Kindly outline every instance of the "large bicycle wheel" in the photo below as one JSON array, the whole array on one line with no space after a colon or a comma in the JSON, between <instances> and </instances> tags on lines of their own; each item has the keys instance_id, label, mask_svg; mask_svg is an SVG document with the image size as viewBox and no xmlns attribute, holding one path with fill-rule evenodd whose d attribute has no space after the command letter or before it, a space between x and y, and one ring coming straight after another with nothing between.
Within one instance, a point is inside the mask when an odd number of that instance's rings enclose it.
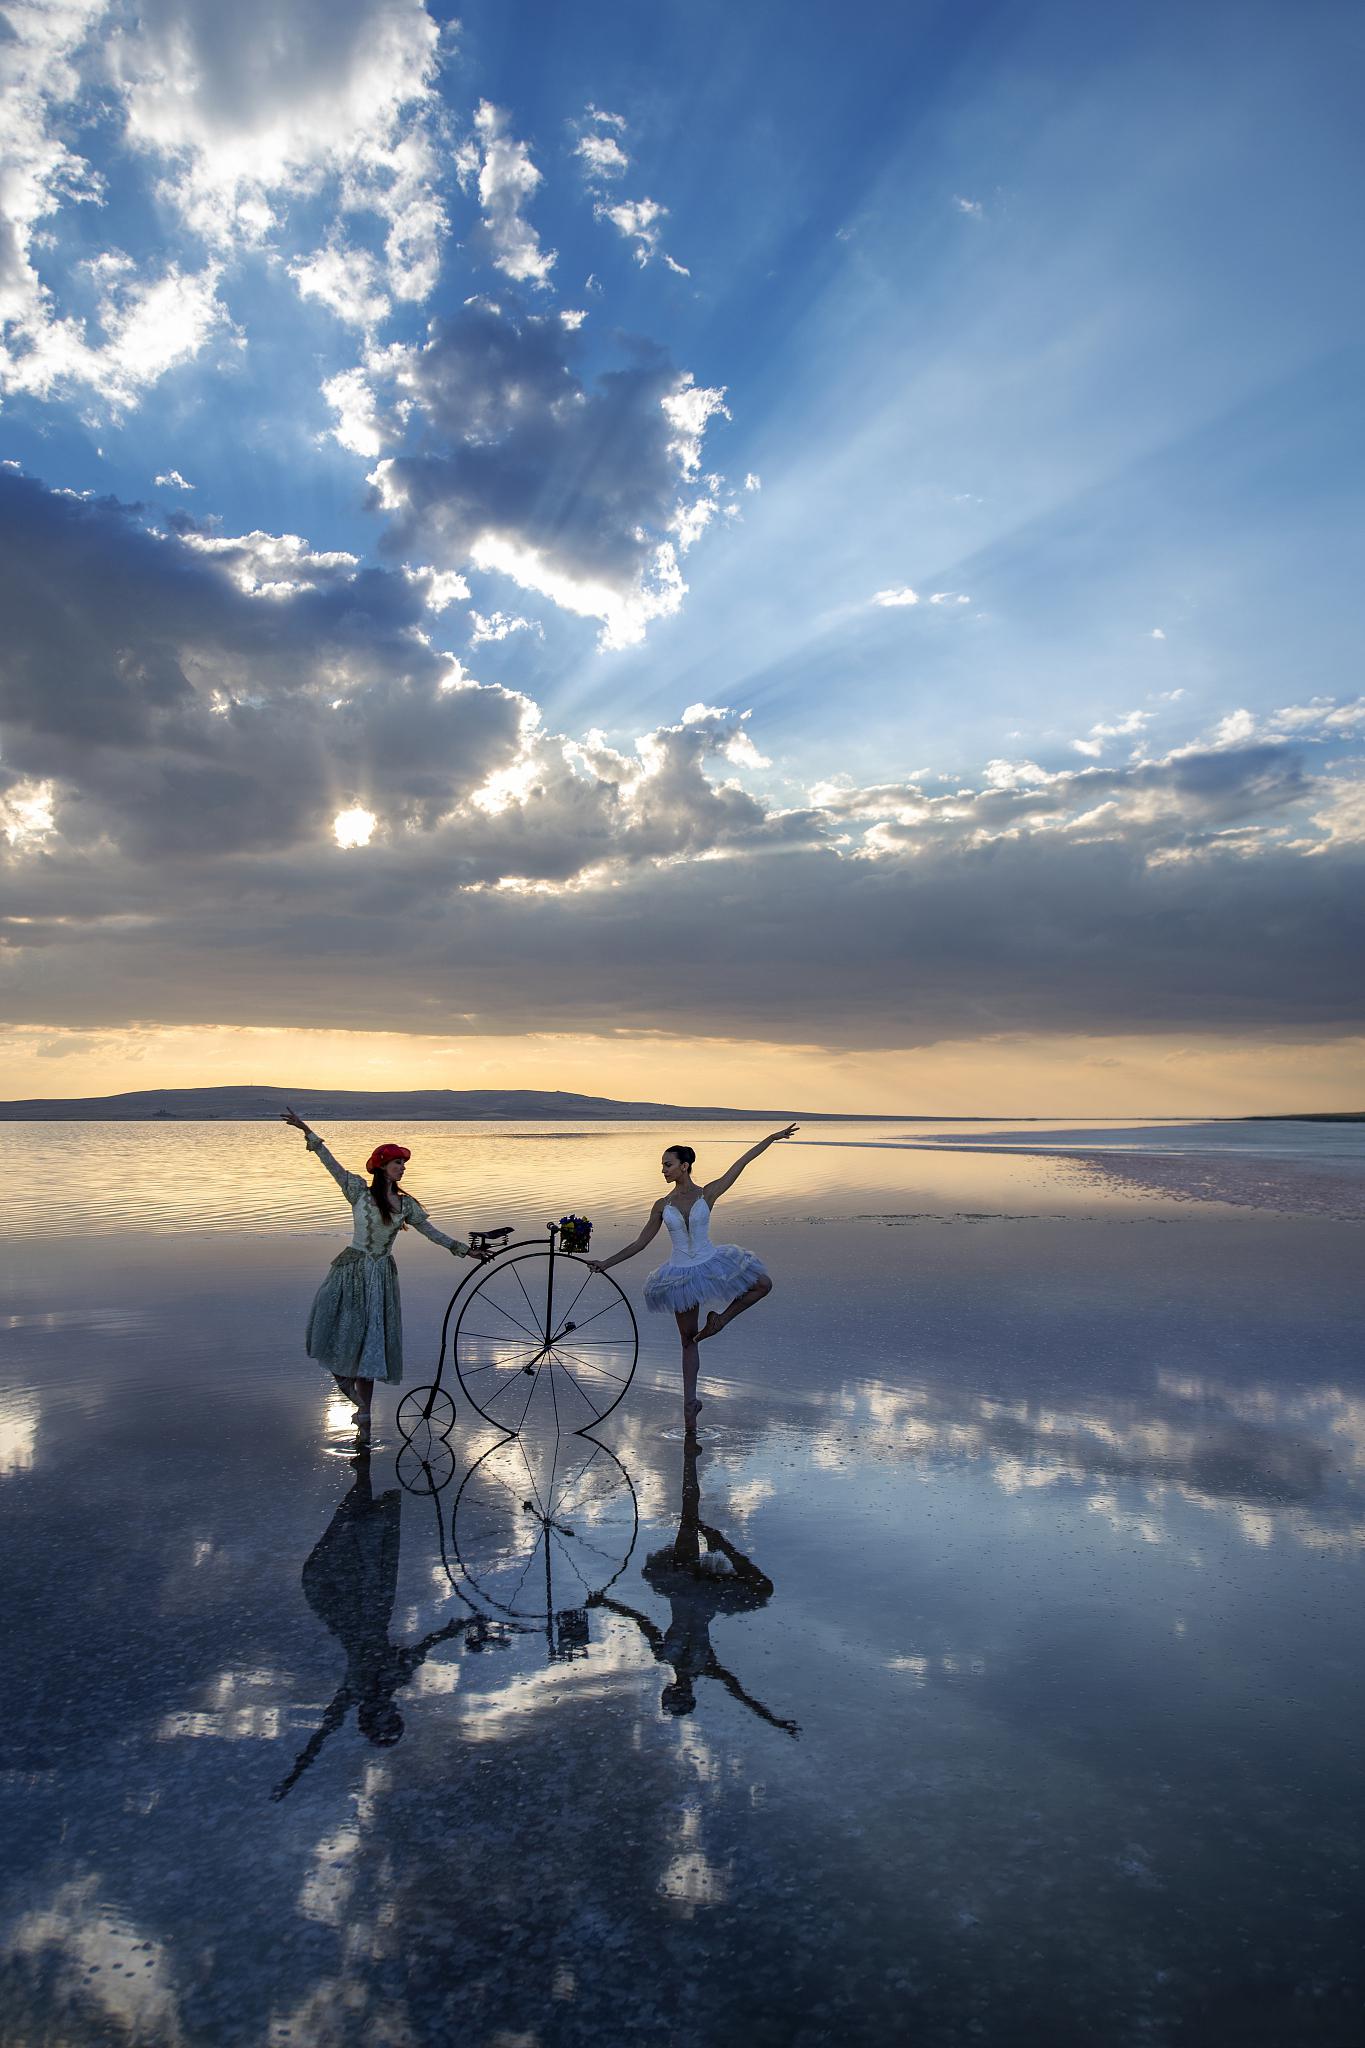
<instances>
[{"instance_id":1,"label":"large bicycle wheel","mask_svg":"<svg viewBox=\"0 0 1365 2048\"><path fill-rule=\"evenodd\" d=\"M453 1336L453 1354L459 1381L472 1405L490 1422L514 1435L526 1429L570 1433L594 1427L619 1403L632 1379L638 1354L638 1330L629 1301L610 1275L595 1273L580 1258L536 1249L515 1254L491 1265L470 1290L460 1308Z\"/></svg>"},{"instance_id":2,"label":"large bicycle wheel","mask_svg":"<svg viewBox=\"0 0 1365 2048\"><path fill-rule=\"evenodd\" d=\"M569 1654L586 1640L587 1606L621 1575L633 1551L638 1531L638 1507L629 1474L614 1453L591 1437L517 1438L496 1444L473 1464L462 1482L451 1512L451 1546L466 1596L479 1600L496 1616L523 1626L541 1624L553 1628L552 1654Z\"/></svg>"}]
</instances>

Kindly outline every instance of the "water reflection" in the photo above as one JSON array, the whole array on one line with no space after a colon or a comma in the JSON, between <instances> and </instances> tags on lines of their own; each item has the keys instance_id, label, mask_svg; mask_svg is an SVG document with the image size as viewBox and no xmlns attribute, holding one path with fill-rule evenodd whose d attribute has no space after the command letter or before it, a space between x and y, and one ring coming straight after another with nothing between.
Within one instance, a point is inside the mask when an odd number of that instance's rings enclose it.
<instances>
[{"instance_id":1,"label":"water reflection","mask_svg":"<svg viewBox=\"0 0 1365 2048\"><path fill-rule=\"evenodd\" d=\"M594 1437L548 1437L515 1437L496 1444L476 1459L463 1477L451 1511L449 1571L462 1596L497 1619L521 1628L544 1628L550 1660L568 1661L586 1653L590 1638L587 1610L626 1569L638 1532L638 1505L629 1473L614 1452Z\"/></svg>"},{"instance_id":2,"label":"water reflection","mask_svg":"<svg viewBox=\"0 0 1365 2048\"><path fill-rule=\"evenodd\" d=\"M629 1604L600 1593L591 1602L635 1622L656 1660L672 1667L673 1679L663 1687L660 1704L668 1715L690 1714L697 1707L696 1684L701 1677L715 1679L734 1698L761 1719L795 1737L800 1733L796 1721L780 1717L749 1692L719 1657L710 1639L710 1627L717 1615L750 1612L765 1606L775 1590L772 1580L715 1526L701 1520L697 1437L690 1433L684 1440L679 1528L672 1543L649 1556L642 1575L653 1590L670 1603L670 1618L666 1629Z\"/></svg>"},{"instance_id":3,"label":"water reflection","mask_svg":"<svg viewBox=\"0 0 1365 2048\"><path fill-rule=\"evenodd\" d=\"M303 1566L302 1587L310 1608L339 1641L347 1660L346 1675L292 1769L274 1790L272 1799L281 1800L317 1758L330 1735L340 1728L354 1705L359 1729L376 1747L390 1747L402 1738L405 1723L394 1698L438 1645L465 1637L477 1626L474 1615L461 1615L409 1645L397 1645L389 1639L400 1561L402 1489L395 1487L374 1495L368 1454L355 1458L355 1481ZM487 1639L487 1629L478 1625L480 1648Z\"/></svg>"}]
</instances>

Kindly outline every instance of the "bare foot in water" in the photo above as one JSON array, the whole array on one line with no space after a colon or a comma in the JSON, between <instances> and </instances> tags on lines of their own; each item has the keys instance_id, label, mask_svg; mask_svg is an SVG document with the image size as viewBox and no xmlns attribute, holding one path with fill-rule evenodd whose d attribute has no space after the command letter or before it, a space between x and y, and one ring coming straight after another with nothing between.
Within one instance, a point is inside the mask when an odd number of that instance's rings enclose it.
<instances>
[{"instance_id":1,"label":"bare foot in water","mask_svg":"<svg viewBox=\"0 0 1365 2048\"><path fill-rule=\"evenodd\" d=\"M700 1399L684 1403L684 1413L685 1423L689 1430L694 1429L697 1416L701 1411L704 1404Z\"/></svg>"},{"instance_id":2,"label":"bare foot in water","mask_svg":"<svg viewBox=\"0 0 1365 2048\"><path fill-rule=\"evenodd\" d=\"M717 1311L711 1311L708 1315L705 1323L699 1332L696 1341L699 1343L717 1334L724 1326L721 1317Z\"/></svg>"}]
</instances>

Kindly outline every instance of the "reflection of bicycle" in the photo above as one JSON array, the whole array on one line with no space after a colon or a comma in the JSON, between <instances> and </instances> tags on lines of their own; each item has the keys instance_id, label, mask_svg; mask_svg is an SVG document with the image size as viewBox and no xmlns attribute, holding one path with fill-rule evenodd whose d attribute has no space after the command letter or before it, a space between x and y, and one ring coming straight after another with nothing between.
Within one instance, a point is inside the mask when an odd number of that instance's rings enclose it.
<instances>
[{"instance_id":1,"label":"reflection of bicycle","mask_svg":"<svg viewBox=\"0 0 1365 2048\"><path fill-rule=\"evenodd\" d=\"M454 1474L449 1444L438 1439L423 1453L411 1442L399 1453L398 1478L408 1492L433 1498L440 1563L458 1600L471 1609L486 1639L503 1642L512 1634L544 1634L551 1661L567 1661L588 1654L590 1609L601 1601L629 1563L638 1534L638 1506L629 1473L614 1452L590 1436L578 1435L568 1442L561 1436L507 1437L477 1458L465 1473L450 1509L449 1544L441 1495ZM484 1644L477 1635L464 1646L475 1650Z\"/></svg>"},{"instance_id":2,"label":"reflection of bicycle","mask_svg":"<svg viewBox=\"0 0 1365 2048\"><path fill-rule=\"evenodd\" d=\"M399 1404L396 1423L407 1440L424 1442L450 1434L455 1408L442 1383L448 1341L460 1387L479 1414L511 1436L537 1428L561 1434L590 1430L615 1408L631 1382L638 1357L638 1328L628 1298L610 1275L592 1270L586 1263L587 1231L570 1232L552 1222L547 1237L509 1242L512 1227L472 1233L472 1247L492 1255L463 1281L446 1308L435 1380L410 1391Z\"/></svg>"}]
</instances>

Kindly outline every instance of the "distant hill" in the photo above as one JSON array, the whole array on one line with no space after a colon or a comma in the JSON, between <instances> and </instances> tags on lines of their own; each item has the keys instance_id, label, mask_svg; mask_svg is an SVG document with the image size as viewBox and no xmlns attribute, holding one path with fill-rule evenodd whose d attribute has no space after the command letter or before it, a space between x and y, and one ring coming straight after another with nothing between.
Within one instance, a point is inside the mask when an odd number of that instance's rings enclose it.
<instances>
[{"instance_id":1,"label":"distant hill","mask_svg":"<svg viewBox=\"0 0 1365 2048\"><path fill-rule=\"evenodd\" d=\"M470 1090L364 1091L232 1085L223 1087L155 1089L84 1098L46 1098L0 1103L0 1121L245 1121L276 1118L288 1104L309 1122L436 1120L698 1120L787 1121L805 1114L810 1121L868 1121L788 1109L760 1110L619 1100L557 1091L519 1090Z\"/></svg>"}]
</instances>

